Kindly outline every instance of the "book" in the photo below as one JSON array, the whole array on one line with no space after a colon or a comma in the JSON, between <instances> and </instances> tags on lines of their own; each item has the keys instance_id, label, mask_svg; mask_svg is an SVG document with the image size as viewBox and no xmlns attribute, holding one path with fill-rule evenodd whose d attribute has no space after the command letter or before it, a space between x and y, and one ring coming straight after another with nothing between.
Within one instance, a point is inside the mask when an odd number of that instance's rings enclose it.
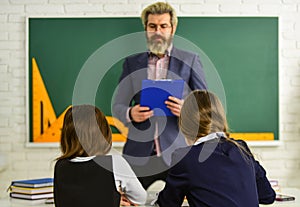
<instances>
[{"instance_id":1,"label":"book","mask_svg":"<svg viewBox=\"0 0 300 207\"><path fill-rule=\"evenodd\" d=\"M39 194L34 194L32 195L28 194L14 193L10 193L10 197L14 198L18 198L30 200L34 200L43 199L52 198L54 196L52 192L51 193Z\"/></svg>"},{"instance_id":2,"label":"book","mask_svg":"<svg viewBox=\"0 0 300 207\"><path fill-rule=\"evenodd\" d=\"M140 105L143 106L147 106L151 109L149 110L154 110L154 116L174 116L171 111L167 107L165 103L169 96L173 96L177 98L181 99L183 95L184 81L183 79L177 80L164 79L160 80L150 80L146 79L148 80L142 80L142 88L140 101Z\"/></svg>"},{"instance_id":3,"label":"book","mask_svg":"<svg viewBox=\"0 0 300 207\"><path fill-rule=\"evenodd\" d=\"M45 206L46 202L48 199L49 198L34 200L30 200L19 198L10 198L10 200L9 201L12 206L27 206L25 207L30 206ZM50 207L52 205L48 206Z\"/></svg>"},{"instance_id":4,"label":"book","mask_svg":"<svg viewBox=\"0 0 300 207\"><path fill-rule=\"evenodd\" d=\"M45 200L45 204L54 204L54 198L48 198Z\"/></svg>"},{"instance_id":5,"label":"book","mask_svg":"<svg viewBox=\"0 0 300 207\"><path fill-rule=\"evenodd\" d=\"M21 187L12 185L11 187L10 185L10 192L15 193L30 194L34 194L49 193L53 192L53 186L45 187L33 188L25 187Z\"/></svg>"},{"instance_id":6,"label":"book","mask_svg":"<svg viewBox=\"0 0 300 207\"><path fill-rule=\"evenodd\" d=\"M295 199L295 197L290 195L287 195L279 194L277 192L275 200L278 201L294 201Z\"/></svg>"},{"instance_id":7,"label":"book","mask_svg":"<svg viewBox=\"0 0 300 207\"><path fill-rule=\"evenodd\" d=\"M53 178L42 178L38 179L24 180L12 181L11 186L27 187L32 188L37 188L42 187L53 186Z\"/></svg>"}]
</instances>

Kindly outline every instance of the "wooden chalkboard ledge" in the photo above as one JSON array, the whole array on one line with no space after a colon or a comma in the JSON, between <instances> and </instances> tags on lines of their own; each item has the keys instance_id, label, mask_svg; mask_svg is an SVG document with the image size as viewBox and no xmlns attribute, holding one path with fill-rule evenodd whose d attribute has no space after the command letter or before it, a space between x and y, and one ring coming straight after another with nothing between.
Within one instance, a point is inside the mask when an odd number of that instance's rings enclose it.
<instances>
[{"instance_id":1,"label":"wooden chalkboard ledge","mask_svg":"<svg viewBox=\"0 0 300 207\"><path fill-rule=\"evenodd\" d=\"M230 133L230 137L233 138L238 139L242 139L246 141L273 141L275 140L274 135L274 133L270 132L259 132L255 133L251 132L246 132L248 133Z\"/></svg>"},{"instance_id":2,"label":"wooden chalkboard ledge","mask_svg":"<svg viewBox=\"0 0 300 207\"><path fill-rule=\"evenodd\" d=\"M253 147L277 147L282 145L283 143L283 142L278 140L274 140L272 141L247 141L248 146ZM27 142L26 145L26 147L31 148L59 148L59 143L33 143ZM113 142L112 145L115 148L121 148L124 146L125 142Z\"/></svg>"}]
</instances>

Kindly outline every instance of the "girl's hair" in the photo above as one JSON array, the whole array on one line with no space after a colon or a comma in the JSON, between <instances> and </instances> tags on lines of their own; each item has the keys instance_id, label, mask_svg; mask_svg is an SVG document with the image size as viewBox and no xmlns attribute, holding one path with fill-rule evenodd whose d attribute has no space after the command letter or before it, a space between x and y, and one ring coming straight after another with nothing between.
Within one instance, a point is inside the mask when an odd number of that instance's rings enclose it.
<instances>
[{"instance_id":1,"label":"girl's hair","mask_svg":"<svg viewBox=\"0 0 300 207\"><path fill-rule=\"evenodd\" d=\"M219 98L214 94L208 91L204 90L196 90L191 92L184 101L179 119L179 127L185 138L190 140L194 142L198 139L207 135L211 133L218 132L224 132L226 135L225 139L230 142L236 145L241 151L247 153L245 154L251 155L251 153L242 145L230 138L229 130L227 121L225 111Z\"/></svg>"},{"instance_id":2,"label":"girl's hair","mask_svg":"<svg viewBox=\"0 0 300 207\"><path fill-rule=\"evenodd\" d=\"M68 109L65 115L62 129L60 145L62 154L57 160L66 158L71 159L80 156L87 156L102 155L106 154L110 151L112 143L112 135L110 127L106 119L104 114L96 107L91 105L76 105L78 106L73 106Z\"/></svg>"},{"instance_id":3,"label":"girl's hair","mask_svg":"<svg viewBox=\"0 0 300 207\"><path fill-rule=\"evenodd\" d=\"M150 5L143 10L141 15L141 19L145 29L146 27L148 22L148 18L149 14L155 15L156 14L163 14L168 13L170 14L171 22L172 26L176 26L178 21L178 19L175 11L170 4L163 2L157 2L155 3Z\"/></svg>"}]
</instances>

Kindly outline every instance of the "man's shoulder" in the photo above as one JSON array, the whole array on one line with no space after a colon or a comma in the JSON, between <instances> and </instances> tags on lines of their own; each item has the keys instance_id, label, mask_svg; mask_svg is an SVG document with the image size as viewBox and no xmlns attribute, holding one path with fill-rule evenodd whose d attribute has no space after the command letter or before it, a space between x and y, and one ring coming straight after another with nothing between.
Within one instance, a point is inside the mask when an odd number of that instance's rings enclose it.
<instances>
[{"instance_id":1,"label":"man's shoulder","mask_svg":"<svg viewBox=\"0 0 300 207\"><path fill-rule=\"evenodd\" d=\"M135 59L145 58L143 57L147 56L148 53L146 52L140 52L142 53L138 53L127 56L126 59L133 60L131 59L137 60Z\"/></svg>"},{"instance_id":2,"label":"man's shoulder","mask_svg":"<svg viewBox=\"0 0 300 207\"><path fill-rule=\"evenodd\" d=\"M171 51L171 56L175 56L177 55L190 57L198 55L198 54L192 51L182 49L176 48L178 47L173 47ZM144 52L142 52L130 55L125 58L128 59L132 59L145 58L143 57L148 56L148 52L146 51Z\"/></svg>"},{"instance_id":3,"label":"man's shoulder","mask_svg":"<svg viewBox=\"0 0 300 207\"><path fill-rule=\"evenodd\" d=\"M171 56L176 58L180 60L183 60L187 62L192 61L196 58L197 55L198 57L198 54L194 52L186 50L175 48L177 47L173 47L172 51L171 52Z\"/></svg>"},{"instance_id":4,"label":"man's shoulder","mask_svg":"<svg viewBox=\"0 0 300 207\"><path fill-rule=\"evenodd\" d=\"M198 54L196 53L195 52L183 49L180 49L176 47L173 47L171 54L181 54L189 56L194 56Z\"/></svg>"}]
</instances>

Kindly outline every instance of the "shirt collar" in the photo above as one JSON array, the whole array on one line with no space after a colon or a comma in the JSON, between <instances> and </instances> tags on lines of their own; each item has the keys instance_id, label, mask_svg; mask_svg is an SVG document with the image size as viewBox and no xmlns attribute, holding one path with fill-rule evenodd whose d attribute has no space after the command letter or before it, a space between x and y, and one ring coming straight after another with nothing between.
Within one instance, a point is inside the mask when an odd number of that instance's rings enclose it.
<instances>
[{"instance_id":1,"label":"shirt collar","mask_svg":"<svg viewBox=\"0 0 300 207\"><path fill-rule=\"evenodd\" d=\"M76 157L70 160L72 162L84 162L89 161L96 157L97 156L91 156L87 157Z\"/></svg>"},{"instance_id":2,"label":"shirt collar","mask_svg":"<svg viewBox=\"0 0 300 207\"><path fill-rule=\"evenodd\" d=\"M204 142L209 141L215 139L221 138L222 137L226 137L226 134L223 132L214 132L216 133L207 134L209 135L200 138L192 145L198 145Z\"/></svg>"}]
</instances>

